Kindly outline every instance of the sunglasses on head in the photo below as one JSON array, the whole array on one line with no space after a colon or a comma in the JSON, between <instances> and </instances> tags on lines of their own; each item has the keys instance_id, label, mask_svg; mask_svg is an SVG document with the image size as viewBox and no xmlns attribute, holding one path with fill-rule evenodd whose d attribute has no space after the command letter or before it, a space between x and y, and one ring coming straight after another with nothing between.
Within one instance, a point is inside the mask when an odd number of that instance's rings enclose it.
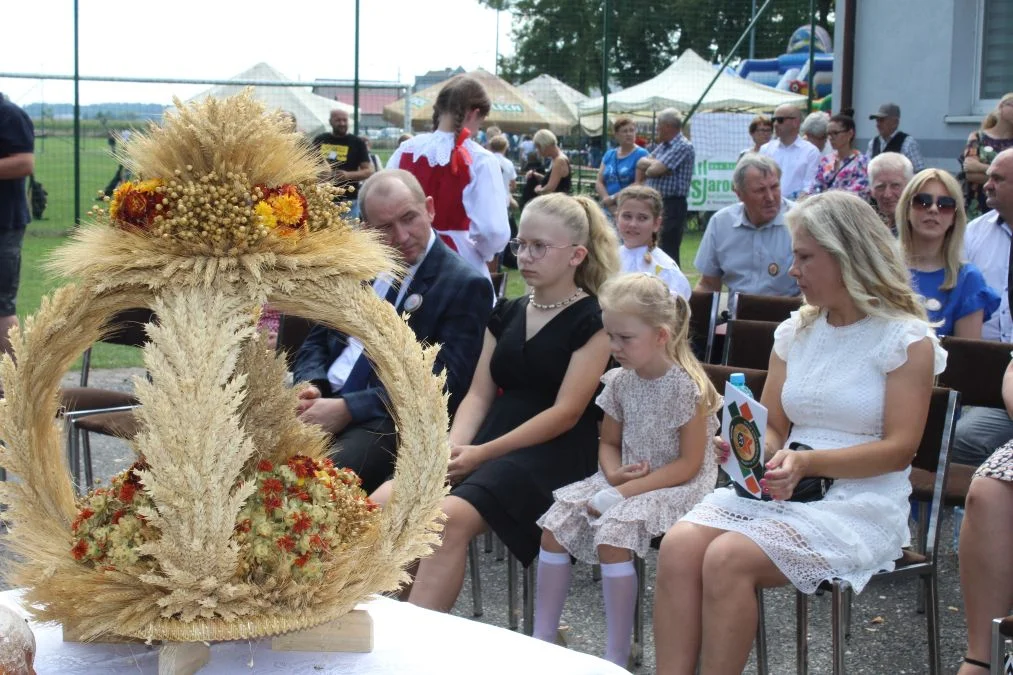
<instances>
[{"instance_id":1,"label":"sunglasses on head","mask_svg":"<svg viewBox=\"0 0 1013 675\"><path fill-rule=\"evenodd\" d=\"M787 120L798 119L797 117L793 116L776 116L772 118L774 123L782 123Z\"/></svg>"},{"instance_id":2,"label":"sunglasses on head","mask_svg":"<svg viewBox=\"0 0 1013 675\"><path fill-rule=\"evenodd\" d=\"M956 210L957 202L953 197L945 196L936 197L927 193L918 193L912 197L912 206L921 210L928 210L934 202L939 212L952 212Z\"/></svg>"}]
</instances>

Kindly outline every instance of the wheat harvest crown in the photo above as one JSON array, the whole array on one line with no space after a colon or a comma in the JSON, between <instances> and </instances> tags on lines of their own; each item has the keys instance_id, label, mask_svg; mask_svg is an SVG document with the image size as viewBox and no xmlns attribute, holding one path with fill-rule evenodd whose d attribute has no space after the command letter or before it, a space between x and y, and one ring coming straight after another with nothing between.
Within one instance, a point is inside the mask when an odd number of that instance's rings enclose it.
<instances>
[{"instance_id":1,"label":"wheat harvest crown","mask_svg":"<svg viewBox=\"0 0 1013 675\"><path fill-rule=\"evenodd\" d=\"M256 638L315 626L339 617L369 595L395 589L405 580L405 564L429 552L437 536L448 449L444 378L432 374L438 346L421 346L404 320L363 282L399 266L373 235L345 223L333 188L320 181L327 168L277 115L270 114L248 93L232 98L183 104L127 142L122 159L138 180L124 183L52 259L51 270L73 280L44 299L38 312L10 333L16 359L4 357L0 369L6 396L0 403L0 464L20 480L0 484L10 524L8 584L26 589L25 605L37 620L72 624L85 639L108 635L182 642ZM393 499L381 511L365 497L354 475L327 461L328 435L296 418L296 390L286 386L285 358L272 353L255 327L259 307L268 302L283 313L304 317L360 338L387 390L400 440ZM138 462L103 486L76 499L58 429L61 378L83 351L102 336L117 312L139 307L152 309L157 319L148 326L144 357L148 378L136 378L138 434L131 440Z\"/></svg>"}]
</instances>

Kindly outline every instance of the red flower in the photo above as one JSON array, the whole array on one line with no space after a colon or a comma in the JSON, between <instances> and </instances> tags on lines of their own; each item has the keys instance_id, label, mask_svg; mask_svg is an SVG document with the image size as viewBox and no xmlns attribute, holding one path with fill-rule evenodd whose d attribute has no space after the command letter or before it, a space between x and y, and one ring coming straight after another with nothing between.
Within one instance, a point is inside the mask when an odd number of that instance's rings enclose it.
<instances>
[{"instance_id":1,"label":"red flower","mask_svg":"<svg viewBox=\"0 0 1013 675\"><path fill-rule=\"evenodd\" d=\"M316 470L316 466L312 459L301 455L295 455L288 460L287 464L292 471L300 478L305 478L312 477Z\"/></svg>"},{"instance_id":2,"label":"red flower","mask_svg":"<svg viewBox=\"0 0 1013 675\"><path fill-rule=\"evenodd\" d=\"M294 561L295 565L300 568L304 566L308 560L311 553L306 553L301 555L297 557Z\"/></svg>"},{"instance_id":3,"label":"red flower","mask_svg":"<svg viewBox=\"0 0 1013 675\"><path fill-rule=\"evenodd\" d=\"M121 486L117 496L120 501L128 504L133 501L137 488L137 484L131 481L124 481Z\"/></svg>"},{"instance_id":4,"label":"red flower","mask_svg":"<svg viewBox=\"0 0 1013 675\"><path fill-rule=\"evenodd\" d=\"M265 509L268 513L275 509L281 508L282 504L281 498L277 496L273 495L269 495L264 498L264 505Z\"/></svg>"},{"instance_id":5,"label":"red flower","mask_svg":"<svg viewBox=\"0 0 1013 675\"><path fill-rule=\"evenodd\" d=\"M282 550L287 552L291 552L295 546L295 543L293 539L286 535L284 535L276 540L276 545Z\"/></svg>"},{"instance_id":6,"label":"red flower","mask_svg":"<svg viewBox=\"0 0 1013 675\"><path fill-rule=\"evenodd\" d=\"M269 460L261 459L257 466L258 471L263 472L269 472L273 471L273 464Z\"/></svg>"},{"instance_id":7,"label":"red flower","mask_svg":"<svg viewBox=\"0 0 1013 675\"><path fill-rule=\"evenodd\" d=\"M88 549L88 546L85 540L81 539L72 547L71 552L75 560L80 560L85 557Z\"/></svg>"},{"instance_id":8,"label":"red flower","mask_svg":"<svg viewBox=\"0 0 1013 675\"><path fill-rule=\"evenodd\" d=\"M295 533L301 533L309 529L312 525L312 519L305 513L300 512L295 514L293 518L292 531Z\"/></svg>"},{"instance_id":9,"label":"red flower","mask_svg":"<svg viewBox=\"0 0 1013 675\"><path fill-rule=\"evenodd\" d=\"M250 519L245 519L239 523L236 528L239 532L245 533L250 531L252 527L252 523Z\"/></svg>"},{"instance_id":10,"label":"red flower","mask_svg":"<svg viewBox=\"0 0 1013 675\"><path fill-rule=\"evenodd\" d=\"M118 523L121 518L125 515L125 509L118 509L113 515L111 521L114 525Z\"/></svg>"},{"instance_id":11,"label":"red flower","mask_svg":"<svg viewBox=\"0 0 1013 675\"><path fill-rule=\"evenodd\" d=\"M273 477L265 479L260 490L266 495L279 494L284 491L284 484L278 479Z\"/></svg>"},{"instance_id":12,"label":"red flower","mask_svg":"<svg viewBox=\"0 0 1013 675\"><path fill-rule=\"evenodd\" d=\"M79 512L72 524L72 532L76 532L83 523L94 515L94 511L90 508L86 507Z\"/></svg>"},{"instance_id":13,"label":"red flower","mask_svg":"<svg viewBox=\"0 0 1013 675\"><path fill-rule=\"evenodd\" d=\"M328 548L326 543L319 534L315 534L311 536L309 541L311 548L319 550L325 550Z\"/></svg>"}]
</instances>

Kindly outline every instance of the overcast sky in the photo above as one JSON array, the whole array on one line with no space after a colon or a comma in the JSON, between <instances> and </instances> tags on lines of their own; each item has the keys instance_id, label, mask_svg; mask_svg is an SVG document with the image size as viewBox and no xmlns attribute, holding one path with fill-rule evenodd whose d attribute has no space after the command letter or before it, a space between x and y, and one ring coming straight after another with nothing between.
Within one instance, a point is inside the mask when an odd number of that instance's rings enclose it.
<instances>
[{"instance_id":1,"label":"overcast sky","mask_svg":"<svg viewBox=\"0 0 1013 675\"><path fill-rule=\"evenodd\" d=\"M80 0L80 75L227 79L264 60L292 80L351 79L354 74L354 0L292 0L276 1L175 0L171 2L135 3L106 0ZM430 69L463 66L467 71L479 67L494 71L497 25L496 12L480 6L477 0L360 0L360 78L408 82ZM0 73L73 74L73 0L0 0L4 35L0 43ZM81 83L82 104L122 101L168 103L174 94L185 98L203 90L205 86ZM0 90L21 106L36 102L73 102L72 84L68 82L0 78ZM509 13L503 12L499 22L499 52L511 54Z\"/></svg>"}]
</instances>

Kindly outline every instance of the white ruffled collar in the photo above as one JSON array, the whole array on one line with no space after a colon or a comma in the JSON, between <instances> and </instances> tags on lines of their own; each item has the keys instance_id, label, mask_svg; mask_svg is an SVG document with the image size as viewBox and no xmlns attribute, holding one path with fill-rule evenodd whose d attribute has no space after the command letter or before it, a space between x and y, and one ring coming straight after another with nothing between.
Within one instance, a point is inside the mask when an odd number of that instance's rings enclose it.
<instances>
[{"instance_id":1,"label":"white ruffled collar","mask_svg":"<svg viewBox=\"0 0 1013 675\"><path fill-rule=\"evenodd\" d=\"M450 161L451 154L455 143L455 133L444 131L435 131L417 136L405 141L404 153L409 153L416 157L425 157L431 166L446 166ZM481 153L485 149L468 137L463 146L474 156Z\"/></svg>"}]
</instances>

